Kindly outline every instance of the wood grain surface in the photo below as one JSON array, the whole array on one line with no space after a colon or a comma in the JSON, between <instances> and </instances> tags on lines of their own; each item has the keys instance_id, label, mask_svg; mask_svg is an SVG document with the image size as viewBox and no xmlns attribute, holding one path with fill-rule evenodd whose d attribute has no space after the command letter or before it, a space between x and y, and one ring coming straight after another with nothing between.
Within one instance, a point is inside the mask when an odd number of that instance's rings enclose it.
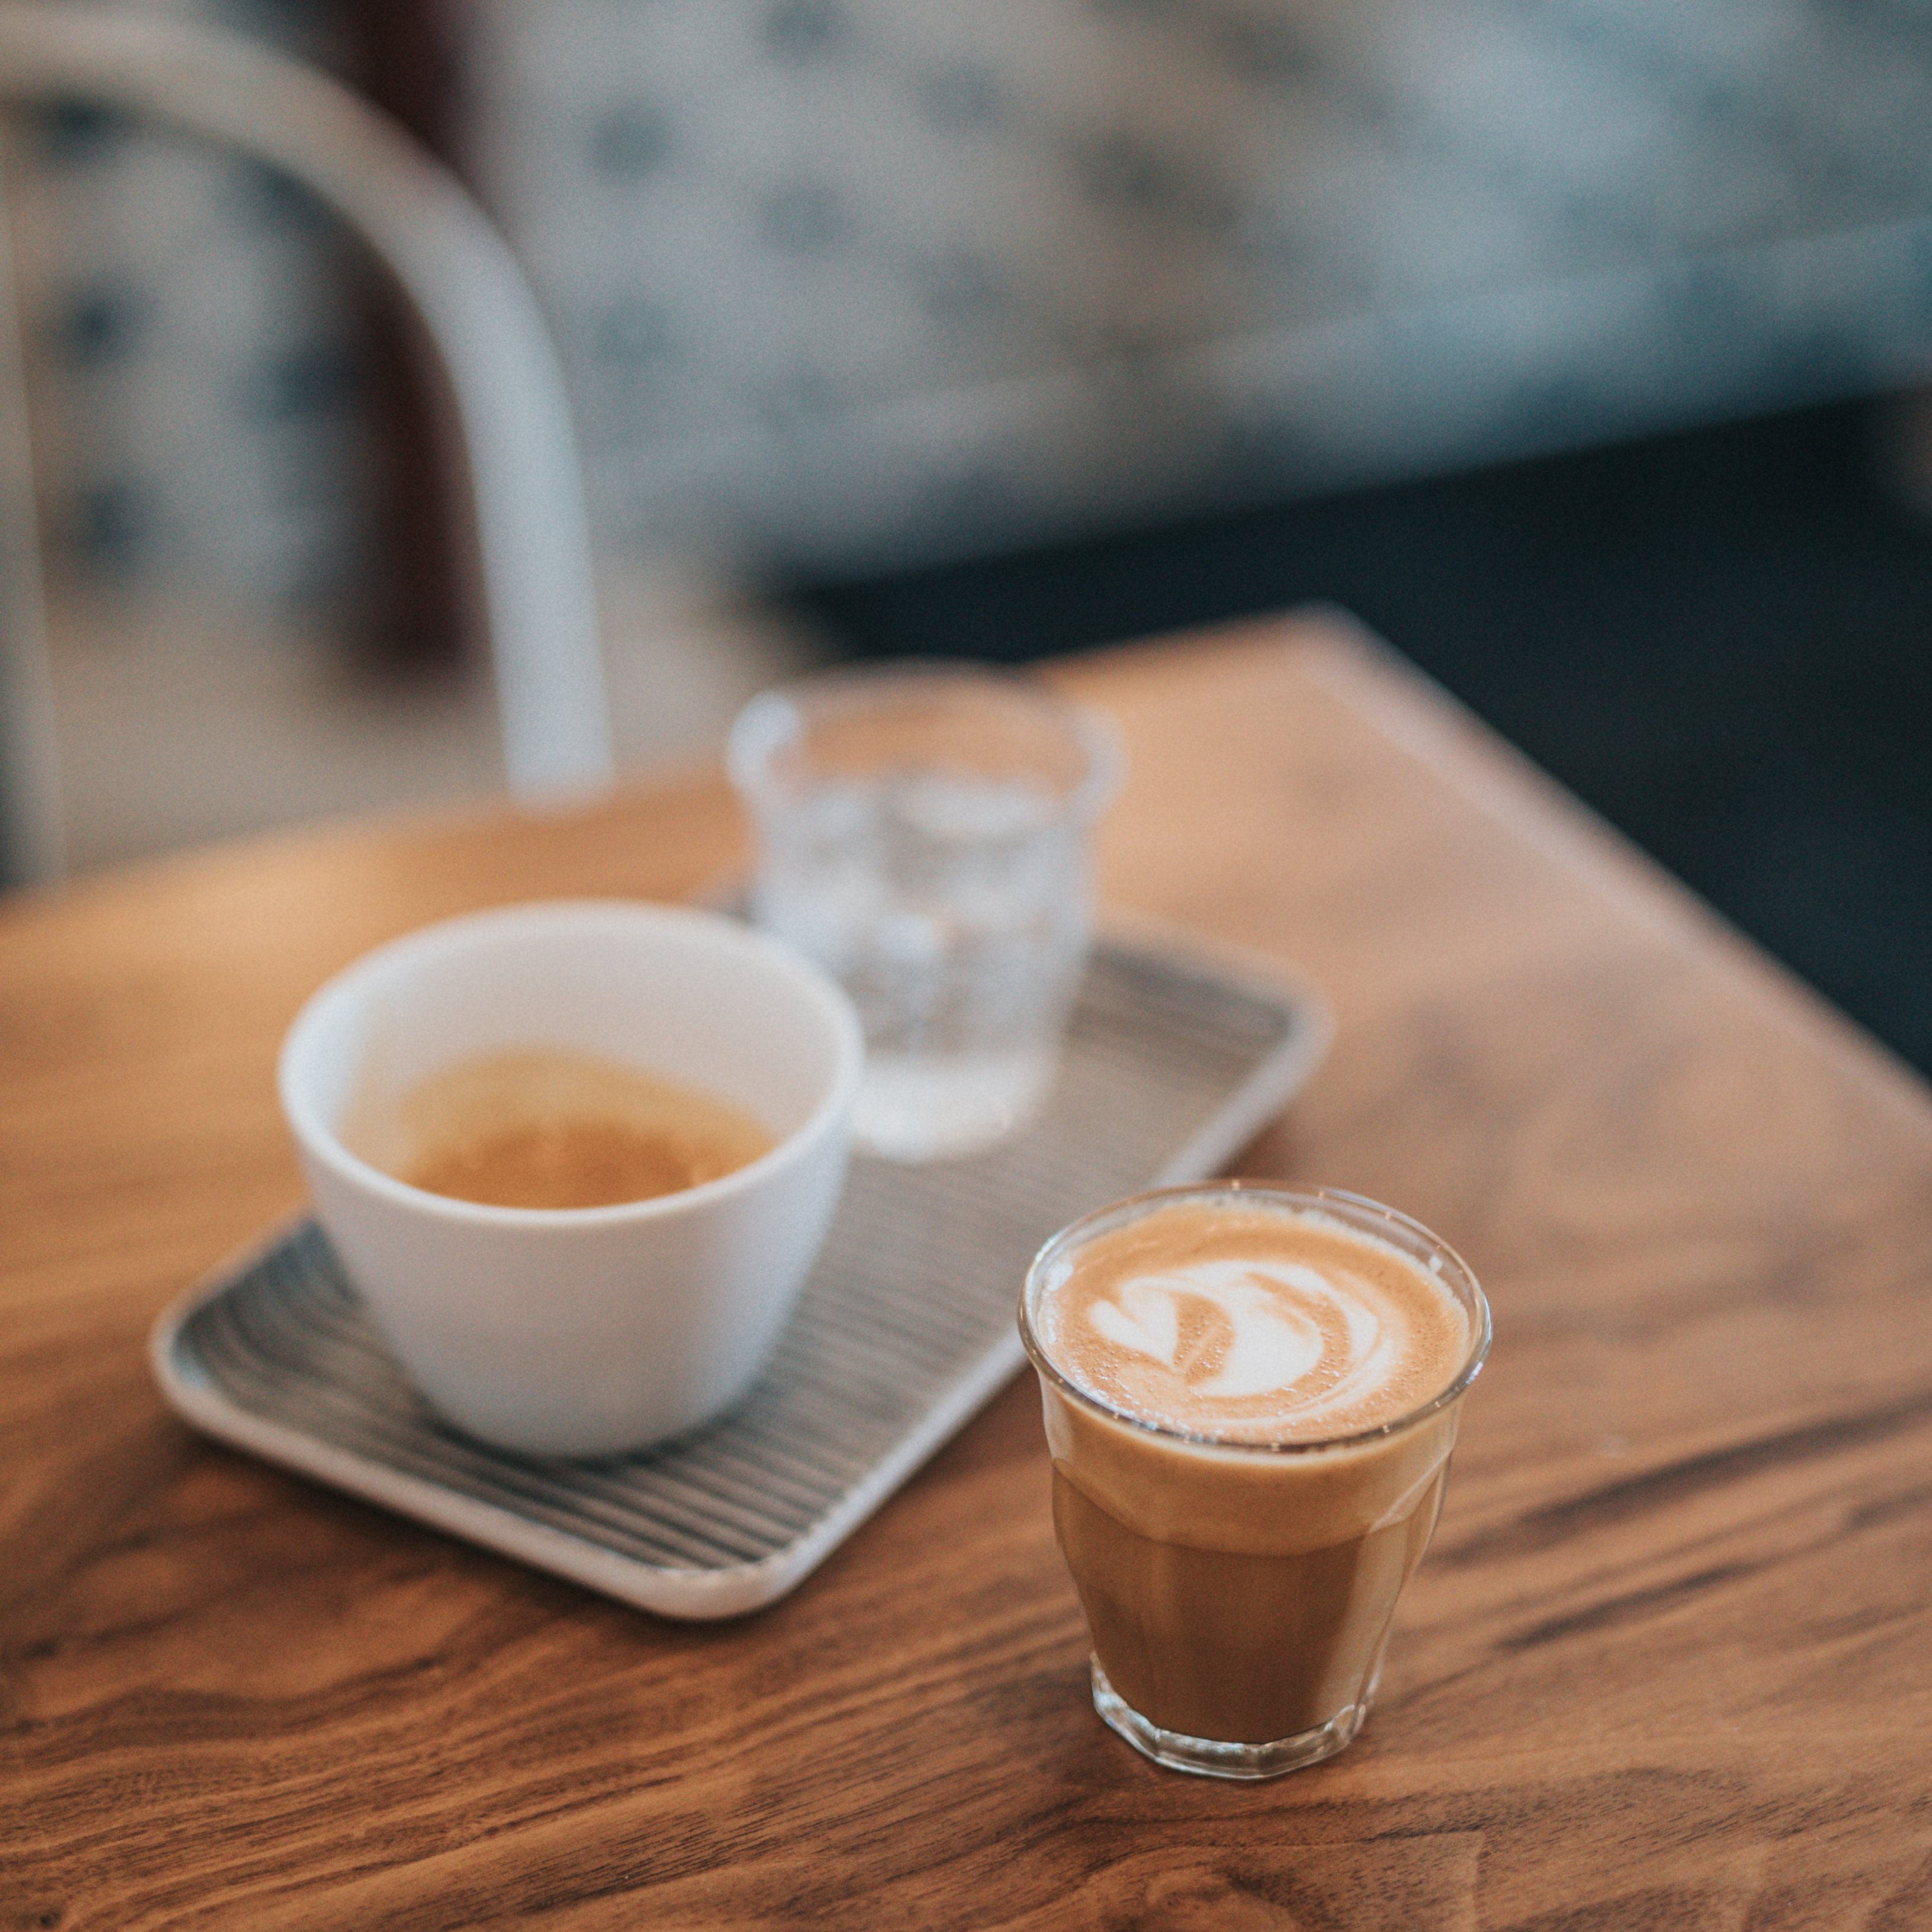
<instances>
[{"instance_id":1,"label":"wood grain surface","mask_svg":"<svg viewBox=\"0 0 1932 1932\"><path fill-rule=\"evenodd\" d=\"M1405 1601L1382 1702L1360 1742L1330 1764L1256 1788L1186 1779L1143 1762L1093 1716L1078 1611L1054 1546L1035 1395L1016 1383L789 1600L735 1624L657 1622L201 1442L163 1410L142 1355L155 1311L298 1197L271 1087L278 1034L317 981L372 943L442 914L531 896L695 893L739 861L738 818L710 771L550 818L501 814L258 841L10 904L0 914L0 1928L920 1927L1754 1932L1932 1928L1932 1104L1918 1084L1418 681L1334 626L1304 622L1111 655L1064 674L1124 724L1133 771L1103 838L1108 898L1298 962L1330 992L1340 1027L1329 1064L1241 1168L1389 1199L1445 1234L1484 1278L1497 1318L1493 1362L1471 1398L1440 1538Z\"/></svg>"}]
</instances>

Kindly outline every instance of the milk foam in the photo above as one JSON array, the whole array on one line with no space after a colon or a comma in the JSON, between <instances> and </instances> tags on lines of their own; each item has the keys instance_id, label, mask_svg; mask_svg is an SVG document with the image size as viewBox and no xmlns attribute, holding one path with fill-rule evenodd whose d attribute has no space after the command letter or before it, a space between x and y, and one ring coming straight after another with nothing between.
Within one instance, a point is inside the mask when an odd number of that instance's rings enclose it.
<instances>
[{"instance_id":1,"label":"milk foam","mask_svg":"<svg viewBox=\"0 0 1932 1932\"><path fill-rule=\"evenodd\" d=\"M1438 1278L1394 1248L1317 1216L1183 1202L1157 1209L1077 1249L1045 1281L1035 1327L1048 1354L1072 1381L1111 1406L1166 1426L1235 1440L1294 1440L1346 1434L1394 1420L1429 1400L1453 1379L1468 1348L1468 1326L1460 1304Z\"/></svg>"}]
</instances>

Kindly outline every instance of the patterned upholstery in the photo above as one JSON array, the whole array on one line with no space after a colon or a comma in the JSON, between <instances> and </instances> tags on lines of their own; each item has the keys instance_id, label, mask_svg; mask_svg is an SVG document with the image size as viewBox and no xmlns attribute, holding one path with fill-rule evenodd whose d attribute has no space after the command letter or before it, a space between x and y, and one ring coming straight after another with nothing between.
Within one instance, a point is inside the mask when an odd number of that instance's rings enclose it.
<instances>
[{"instance_id":1,"label":"patterned upholstery","mask_svg":"<svg viewBox=\"0 0 1932 1932\"><path fill-rule=\"evenodd\" d=\"M473 0L466 94L470 166L548 302L575 391L596 517L608 547L832 572L978 550L1254 496L1312 490L1911 380L1932 364L1932 6L1925 0ZM38 380L50 392L43 478L74 556L96 572L221 572L284 599L333 596L356 576L368 540L356 328L330 233L290 196L236 164L68 115L22 145L14 168ZM327 62L331 5L148 2L259 28Z\"/></svg>"}]
</instances>

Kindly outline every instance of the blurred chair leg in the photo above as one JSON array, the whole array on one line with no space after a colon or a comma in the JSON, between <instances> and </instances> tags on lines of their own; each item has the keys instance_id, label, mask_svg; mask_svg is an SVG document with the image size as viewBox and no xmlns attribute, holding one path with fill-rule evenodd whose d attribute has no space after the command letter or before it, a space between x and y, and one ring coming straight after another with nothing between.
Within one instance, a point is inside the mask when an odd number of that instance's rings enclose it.
<instances>
[{"instance_id":1,"label":"blurred chair leg","mask_svg":"<svg viewBox=\"0 0 1932 1932\"><path fill-rule=\"evenodd\" d=\"M57 878L64 869L58 775L18 305L4 193L0 190L0 886L8 886Z\"/></svg>"}]
</instances>

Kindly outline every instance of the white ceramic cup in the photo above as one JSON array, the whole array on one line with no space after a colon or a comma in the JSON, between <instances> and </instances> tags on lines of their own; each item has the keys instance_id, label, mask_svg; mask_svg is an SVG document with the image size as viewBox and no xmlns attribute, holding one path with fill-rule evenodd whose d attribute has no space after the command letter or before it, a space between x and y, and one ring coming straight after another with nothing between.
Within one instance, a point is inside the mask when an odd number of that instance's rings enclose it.
<instances>
[{"instance_id":1,"label":"white ceramic cup","mask_svg":"<svg viewBox=\"0 0 1932 1932\"><path fill-rule=\"evenodd\" d=\"M633 1450L698 1426L746 1391L772 1348L827 1228L843 1180L863 1041L851 1004L826 976L777 942L726 918L680 908L619 902L556 902L480 913L427 927L368 953L322 986L296 1016L280 1055L280 1096L323 1229L406 1376L444 1417L481 1438L530 1454L584 1456ZM475 1204L411 1187L358 1158L338 1136L352 1101L371 1082L398 1096L443 1067L492 1053L544 1048L604 1057L692 1086L743 1108L766 1125L778 1144L749 1166L704 1184L656 1198L596 1208L540 1210Z\"/></svg>"}]
</instances>

